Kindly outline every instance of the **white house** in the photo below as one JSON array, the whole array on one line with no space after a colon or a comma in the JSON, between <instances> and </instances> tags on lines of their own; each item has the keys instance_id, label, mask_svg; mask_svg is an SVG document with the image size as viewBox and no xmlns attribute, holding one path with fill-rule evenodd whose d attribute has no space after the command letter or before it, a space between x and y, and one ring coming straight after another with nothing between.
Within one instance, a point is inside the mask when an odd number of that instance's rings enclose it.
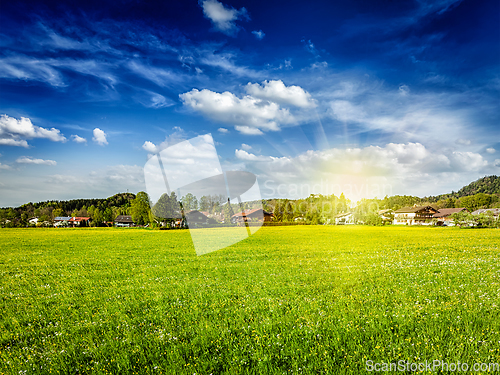
<instances>
[{"instance_id":1,"label":"white house","mask_svg":"<svg viewBox=\"0 0 500 375\"><path fill-rule=\"evenodd\" d=\"M352 212L348 212L350 213L342 213L335 216L335 224L338 225L351 224L355 224L354 220L354 216Z\"/></svg>"},{"instance_id":2,"label":"white house","mask_svg":"<svg viewBox=\"0 0 500 375\"><path fill-rule=\"evenodd\" d=\"M398 225L431 225L433 215L439 211L430 206L418 206L414 205L413 207L404 207L394 212L394 219L393 224Z\"/></svg>"}]
</instances>

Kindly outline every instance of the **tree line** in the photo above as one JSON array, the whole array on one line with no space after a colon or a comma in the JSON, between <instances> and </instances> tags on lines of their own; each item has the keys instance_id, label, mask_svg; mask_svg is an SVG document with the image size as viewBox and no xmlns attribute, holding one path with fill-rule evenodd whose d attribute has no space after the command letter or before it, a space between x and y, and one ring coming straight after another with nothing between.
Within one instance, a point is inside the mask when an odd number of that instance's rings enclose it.
<instances>
[{"instance_id":1,"label":"tree line","mask_svg":"<svg viewBox=\"0 0 500 375\"><path fill-rule=\"evenodd\" d=\"M378 214L380 210L396 210L403 207L418 205L429 205L436 209L465 207L470 212L483 208L500 207L500 195L481 193L458 198L448 197L433 202L427 198L403 195L387 196L381 199L363 199L357 203L356 207L351 208L351 201L344 196L313 194L306 198L293 200L289 199L268 199L238 204L228 202L224 195L209 195L198 198L189 193L179 199L174 192L162 195L152 208L148 193L140 192L136 195L129 193L121 193L105 199L80 199L68 201L49 201L37 203L29 203L16 208L8 208L0 209L0 226L5 227L24 227L29 226L28 220L33 217L38 217L38 223L50 225L56 217L67 216L90 217L94 226L110 225L118 215L131 215L134 222L139 225L149 225L153 226L170 225L175 221L184 219L182 214L191 210L205 211L217 222L228 222L235 213L254 208L261 207L266 211L273 214L273 222L281 223L334 224L336 216L342 213L352 212L357 222L373 225L381 225L391 220L384 221Z\"/></svg>"}]
</instances>

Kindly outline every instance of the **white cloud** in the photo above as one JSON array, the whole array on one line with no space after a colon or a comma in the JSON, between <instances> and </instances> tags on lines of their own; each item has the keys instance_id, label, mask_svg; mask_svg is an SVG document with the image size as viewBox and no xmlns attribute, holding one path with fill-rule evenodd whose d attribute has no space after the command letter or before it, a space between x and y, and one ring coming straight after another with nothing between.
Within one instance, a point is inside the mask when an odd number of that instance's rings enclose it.
<instances>
[{"instance_id":1,"label":"white cloud","mask_svg":"<svg viewBox=\"0 0 500 375\"><path fill-rule=\"evenodd\" d=\"M74 142L79 143L86 143L87 141L86 139L77 135L72 135L71 137Z\"/></svg>"},{"instance_id":2,"label":"white cloud","mask_svg":"<svg viewBox=\"0 0 500 375\"><path fill-rule=\"evenodd\" d=\"M488 148L487 147L486 152L490 154L493 154L497 151L493 148Z\"/></svg>"},{"instance_id":3,"label":"white cloud","mask_svg":"<svg viewBox=\"0 0 500 375\"><path fill-rule=\"evenodd\" d=\"M218 130L220 133L225 134L229 133L229 130L225 128L219 128Z\"/></svg>"},{"instance_id":4,"label":"white cloud","mask_svg":"<svg viewBox=\"0 0 500 375\"><path fill-rule=\"evenodd\" d=\"M494 163L494 164L496 167L500 167L500 159L496 159Z\"/></svg>"},{"instance_id":5,"label":"white cloud","mask_svg":"<svg viewBox=\"0 0 500 375\"><path fill-rule=\"evenodd\" d=\"M294 123L295 119L290 113L288 109L282 108L276 103L262 100L249 95L239 98L230 92L217 93L206 89L200 90L194 89L189 92L179 95L184 105L188 106L195 110L216 121L235 125L236 129L246 133L262 134L260 129L276 131L280 129L280 125Z\"/></svg>"},{"instance_id":6,"label":"white cloud","mask_svg":"<svg viewBox=\"0 0 500 375\"><path fill-rule=\"evenodd\" d=\"M12 168L8 165L7 165L0 163L0 171L1 169L6 170L10 169Z\"/></svg>"},{"instance_id":7,"label":"white cloud","mask_svg":"<svg viewBox=\"0 0 500 375\"><path fill-rule=\"evenodd\" d=\"M43 138L53 141L58 141L63 142L67 140L60 132L60 130L54 128L48 129L33 125L30 119L25 117L17 119L4 114L0 116L0 144L14 146L19 146L27 148L28 146L26 139Z\"/></svg>"},{"instance_id":8,"label":"white cloud","mask_svg":"<svg viewBox=\"0 0 500 375\"><path fill-rule=\"evenodd\" d=\"M106 138L106 133L102 130L98 128L95 128L93 131L93 141L97 143L102 146L109 144Z\"/></svg>"},{"instance_id":9,"label":"white cloud","mask_svg":"<svg viewBox=\"0 0 500 375\"><path fill-rule=\"evenodd\" d=\"M253 34L255 35L257 39L262 40L264 38L265 34L262 30L258 30L260 31L252 31L252 35Z\"/></svg>"},{"instance_id":10,"label":"white cloud","mask_svg":"<svg viewBox=\"0 0 500 375\"><path fill-rule=\"evenodd\" d=\"M235 129L241 133L247 135L263 135L264 133L260 130L258 128L254 128L247 126L235 126Z\"/></svg>"},{"instance_id":11,"label":"white cloud","mask_svg":"<svg viewBox=\"0 0 500 375\"><path fill-rule=\"evenodd\" d=\"M235 35L239 28L234 24L237 19L248 18L246 9L244 8L237 10L233 8L229 8L216 0L205 0L200 2L205 16L214 24L214 28L230 36Z\"/></svg>"},{"instance_id":12,"label":"white cloud","mask_svg":"<svg viewBox=\"0 0 500 375\"><path fill-rule=\"evenodd\" d=\"M262 156L258 156L256 155L243 150L236 149L235 151L235 155L238 159L242 160L253 161L269 161L269 157Z\"/></svg>"},{"instance_id":13,"label":"white cloud","mask_svg":"<svg viewBox=\"0 0 500 375\"><path fill-rule=\"evenodd\" d=\"M26 140L5 139L4 139L0 138L0 145L17 146L28 148L29 146Z\"/></svg>"},{"instance_id":14,"label":"white cloud","mask_svg":"<svg viewBox=\"0 0 500 375\"><path fill-rule=\"evenodd\" d=\"M252 146L251 146L247 144L243 143L241 146L241 148L248 151L252 149Z\"/></svg>"},{"instance_id":15,"label":"white cloud","mask_svg":"<svg viewBox=\"0 0 500 375\"><path fill-rule=\"evenodd\" d=\"M157 148L155 144L149 141L145 141L145 142L142 147L145 150L151 153L155 153L157 152Z\"/></svg>"},{"instance_id":16,"label":"white cloud","mask_svg":"<svg viewBox=\"0 0 500 375\"><path fill-rule=\"evenodd\" d=\"M308 151L293 157L258 156L242 150L236 150L235 155L244 164L243 168L257 173L263 194L268 197L278 196L303 197L311 193L334 194L339 195L343 190L352 199L357 200L364 196L368 197L401 194L423 196L450 192L486 174L494 172L491 165L479 154L470 152L454 152L441 149L427 148L421 143L390 143L383 146L370 146L362 148L335 148L318 151ZM297 186L304 185L304 191L297 191ZM277 191L281 183L281 192Z\"/></svg>"},{"instance_id":17,"label":"white cloud","mask_svg":"<svg viewBox=\"0 0 500 375\"><path fill-rule=\"evenodd\" d=\"M280 80L275 80L267 81L262 81L262 85L255 83L248 83L246 87L246 92L256 98L268 100L283 105L291 105L303 108L311 108L316 106L316 105L310 94L299 86L287 86Z\"/></svg>"},{"instance_id":18,"label":"white cloud","mask_svg":"<svg viewBox=\"0 0 500 375\"><path fill-rule=\"evenodd\" d=\"M37 159L30 157L19 157L16 161L16 163L24 164L28 164L45 165L53 166L57 165L57 162L53 160L49 160Z\"/></svg>"}]
</instances>

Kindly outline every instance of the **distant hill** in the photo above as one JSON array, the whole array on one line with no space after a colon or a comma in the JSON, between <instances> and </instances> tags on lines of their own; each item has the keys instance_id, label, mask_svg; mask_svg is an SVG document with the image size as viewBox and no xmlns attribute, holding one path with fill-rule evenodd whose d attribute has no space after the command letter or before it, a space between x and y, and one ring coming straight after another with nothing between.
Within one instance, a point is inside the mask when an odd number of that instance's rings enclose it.
<instances>
[{"instance_id":1,"label":"distant hill","mask_svg":"<svg viewBox=\"0 0 500 375\"><path fill-rule=\"evenodd\" d=\"M452 191L451 193L438 195L439 196L431 196L423 199L433 202L444 199L453 198L457 199L462 197L474 195L479 193L490 194L496 194L500 195L500 177L495 175L490 176L486 176L475 181L463 187L456 192Z\"/></svg>"}]
</instances>

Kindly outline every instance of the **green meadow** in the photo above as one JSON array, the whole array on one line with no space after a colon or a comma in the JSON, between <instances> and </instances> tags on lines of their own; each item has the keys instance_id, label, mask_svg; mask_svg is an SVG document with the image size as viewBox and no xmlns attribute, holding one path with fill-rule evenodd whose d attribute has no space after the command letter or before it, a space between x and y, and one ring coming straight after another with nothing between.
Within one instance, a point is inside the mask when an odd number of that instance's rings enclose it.
<instances>
[{"instance_id":1,"label":"green meadow","mask_svg":"<svg viewBox=\"0 0 500 375\"><path fill-rule=\"evenodd\" d=\"M0 373L5 374L252 374L365 374L366 361L383 362L442 360L448 362L487 363L500 362L500 230L416 227L318 226L290 226L286 227L263 227L253 236L230 247L197 257L188 230L161 231L141 229L0 229ZM224 235L224 228L212 229Z\"/></svg>"}]
</instances>

